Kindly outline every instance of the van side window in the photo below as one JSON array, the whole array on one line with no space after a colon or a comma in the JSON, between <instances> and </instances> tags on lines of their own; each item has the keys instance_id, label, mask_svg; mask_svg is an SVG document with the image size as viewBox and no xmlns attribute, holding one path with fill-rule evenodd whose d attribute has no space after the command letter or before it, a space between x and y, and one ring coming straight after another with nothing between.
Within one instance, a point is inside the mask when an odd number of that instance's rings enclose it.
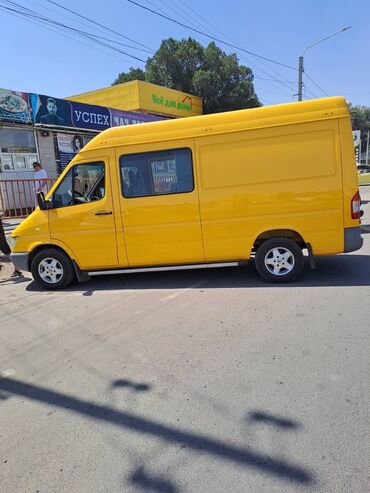
<instances>
[{"instance_id":1,"label":"van side window","mask_svg":"<svg viewBox=\"0 0 370 493\"><path fill-rule=\"evenodd\" d=\"M194 185L192 158L191 150L187 148L168 150L126 155L120 157L121 178L123 195L128 198L178 193L184 193L193 191Z\"/></svg>"},{"instance_id":2,"label":"van side window","mask_svg":"<svg viewBox=\"0 0 370 493\"><path fill-rule=\"evenodd\" d=\"M105 167L103 162L97 163L80 164L72 167L65 176L53 194L52 201L53 207L58 208L100 200L105 196Z\"/></svg>"}]
</instances>

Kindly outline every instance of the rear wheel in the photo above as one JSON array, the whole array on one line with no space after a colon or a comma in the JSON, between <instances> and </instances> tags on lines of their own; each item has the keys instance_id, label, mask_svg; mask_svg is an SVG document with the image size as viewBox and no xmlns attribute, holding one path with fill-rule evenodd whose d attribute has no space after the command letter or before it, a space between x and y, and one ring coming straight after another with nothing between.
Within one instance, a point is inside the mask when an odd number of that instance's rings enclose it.
<instances>
[{"instance_id":1,"label":"rear wheel","mask_svg":"<svg viewBox=\"0 0 370 493\"><path fill-rule=\"evenodd\" d=\"M72 264L68 256L63 252L53 248L49 248L36 253L31 263L31 271L35 281L44 288L53 290L65 288L74 280L75 276Z\"/></svg>"},{"instance_id":2,"label":"rear wheel","mask_svg":"<svg viewBox=\"0 0 370 493\"><path fill-rule=\"evenodd\" d=\"M273 238L262 243L257 250L255 258L255 263L256 269L260 276L271 282L289 282L298 278L302 273L304 266L304 258L302 250L294 241L286 238Z\"/></svg>"}]
</instances>

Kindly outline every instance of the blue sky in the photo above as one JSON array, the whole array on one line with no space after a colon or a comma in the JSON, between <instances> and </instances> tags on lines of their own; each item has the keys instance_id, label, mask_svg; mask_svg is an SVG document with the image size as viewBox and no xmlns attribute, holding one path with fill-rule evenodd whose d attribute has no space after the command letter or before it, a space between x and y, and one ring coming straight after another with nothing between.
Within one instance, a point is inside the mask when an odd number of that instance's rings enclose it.
<instances>
[{"instance_id":1,"label":"blue sky","mask_svg":"<svg viewBox=\"0 0 370 493\"><path fill-rule=\"evenodd\" d=\"M308 75L317 85L305 78L305 94L307 98L327 95L343 95L351 102L370 106L370 67L368 55L370 51L370 37L368 27L370 4L369 0L266 0L262 2L244 0L136 0L141 4L164 13L169 16L204 31L245 49L296 68L298 64L298 57L308 45L349 25L353 28L307 51L305 58L305 68ZM10 89L62 97L110 85L119 73L133 66L143 67L144 63L95 44L89 40L73 39L74 35L59 33L7 13L0 9L2 54L1 58L0 87ZM180 39L191 35L204 44L208 44L209 39L158 17L124 0L54 0L63 6L74 10L154 50L158 48L162 39L169 37ZM260 60L239 51L240 63L251 67L256 77L255 84L256 92L264 104L295 101L293 94L297 92L297 71ZM59 8L46 0L14 0L13 4L6 0L0 0L0 5L16 9L15 2L65 24L140 48L137 44L107 32ZM115 45L120 49L145 60L150 53ZM217 42L227 53L237 51ZM277 79L281 82L262 79Z\"/></svg>"}]
</instances>

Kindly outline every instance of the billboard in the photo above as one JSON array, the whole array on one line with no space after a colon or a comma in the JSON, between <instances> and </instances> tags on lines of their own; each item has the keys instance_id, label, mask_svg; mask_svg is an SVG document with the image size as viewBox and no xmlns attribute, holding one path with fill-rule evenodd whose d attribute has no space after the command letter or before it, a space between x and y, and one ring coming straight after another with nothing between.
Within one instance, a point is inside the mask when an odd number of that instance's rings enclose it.
<instances>
[{"instance_id":1,"label":"billboard","mask_svg":"<svg viewBox=\"0 0 370 493\"><path fill-rule=\"evenodd\" d=\"M27 124L32 122L31 110L28 93L18 92L5 89L0 89L0 120L2 120L14 123L25 123Z\"/></svg>"},{"instance_id":2,"label":"billboard","mask_svg":"<svg viewBox=\"0 0 370 493\"><path fill-rule=\"evenodd\" d=\"M112 109L102 106L92 105L78 102L55 98L48 96L31 93L30 97L32 108L33 120L35 124L54 126L59 126L100 131L102 131L113 126L128 125L159 120L160 118L155 116Z\"/></svg>"}]
</instances>

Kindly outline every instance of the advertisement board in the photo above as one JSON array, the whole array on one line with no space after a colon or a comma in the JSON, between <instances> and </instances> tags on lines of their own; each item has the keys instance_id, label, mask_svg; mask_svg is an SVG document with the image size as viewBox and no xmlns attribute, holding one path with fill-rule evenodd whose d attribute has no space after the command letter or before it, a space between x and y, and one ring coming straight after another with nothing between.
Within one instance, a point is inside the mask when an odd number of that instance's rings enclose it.
<instances>
[{"instance_id":1,"label":"advertisement board","mask_svg":"<svg viewBox=\"0 0 370 493\"><path fill-rule=\"evenodd\" d=\"M84 139L82 135L76 134L57 133L57 145L59 153L60 167L60 172L64 169L78 152L83 148L84 144Z\"/></svg>"},{"instance_id":2,"label":"advertisement board","mask_svg":"<svg viewBox=\"0 0 370 493\"><path fill-rule=\"evenodd\" d=\"M153 121L161 119L160 117L138 113L134 113L106 107L65 100L32 93L30 97L32 108L33 122L37 124L48 126L59 126L100 131L102 131L113 126L128 125Z\"/></svg>"},{"instance_id":3,"label":"advertisement board","mask_svg":"<svg viewBox=\"0 0 370 493\"><path fill-rule=\"evenodd\" d=\"M31 110L28 93L13 91L5 89L0 89L0 120L6 121L14 123L25 123L27 124L32 122Z\"/></svg>"}]
</instances>

